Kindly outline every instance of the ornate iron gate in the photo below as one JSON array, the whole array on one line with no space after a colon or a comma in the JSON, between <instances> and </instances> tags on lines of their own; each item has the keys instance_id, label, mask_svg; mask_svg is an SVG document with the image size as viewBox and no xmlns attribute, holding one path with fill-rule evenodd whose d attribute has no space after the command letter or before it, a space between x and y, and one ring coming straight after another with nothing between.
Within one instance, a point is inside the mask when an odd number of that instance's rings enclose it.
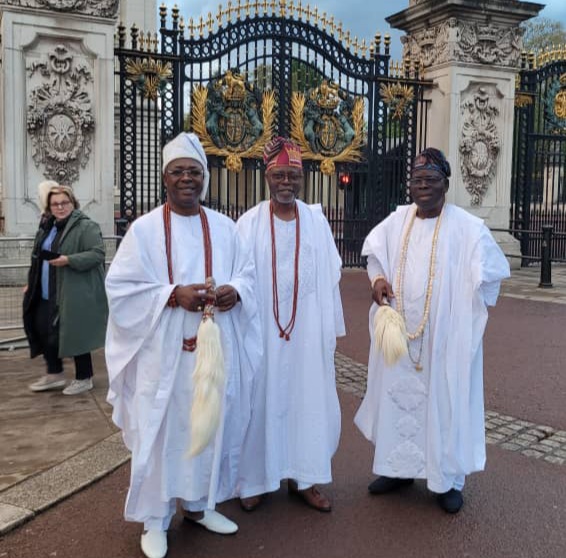
<instances>
[{"instance_id":1,"label":"ornate iron gate","mask_svg":"<svg viewBox=\"0 0 566 558\"><path fill-rule=\"evenodd\" d=\"M207 204L235 218L268 195L261 163L263 145L274 135L288 135L301 145L306 173L303 198L307 203L321 203L328 217L345 266L361 266L360 246L368 231L408 197L406 183L411 157L425 145L427 108L422 89L429 84L417 78L418 71L409 64L390 68L389 37L382 42L379 33L370 47L351 38L333 18L308 7L281 0L277 3L264 1L220 7L216 19L185 24L177 8L172 9L171 28L167 28L168 11L162 7L160 37L131 30L128 38L125 29L120 27L115 51L119 100L118 182L120 191L120 223L125 224L163 200L160 164L160 147L184 128L198 134L208 155L211 175Z\"/></svg>"},{"instance_id":2,"label":"ornate iron gate","mask_svg":"<svg viewBox=\"0 0 566 558\"><path fill-rule=\"evenodd\" d=\"M518 77L515 106L514 153L510 227L520 239L524 265L540 257L543 240L541 230L543 225L552 225L555 232L560 233L553 243L552 259L566 259L566 253L566 199L566 49L554 49L544 53L537 58L533 55L523 57L523 68Z\"/></svg>"}]
</instances>

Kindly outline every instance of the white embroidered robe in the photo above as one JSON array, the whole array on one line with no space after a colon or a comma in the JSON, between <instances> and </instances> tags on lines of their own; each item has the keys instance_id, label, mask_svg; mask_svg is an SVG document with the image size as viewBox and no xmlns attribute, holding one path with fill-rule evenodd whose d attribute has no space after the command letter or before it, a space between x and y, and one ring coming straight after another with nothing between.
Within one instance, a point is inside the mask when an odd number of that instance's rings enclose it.
<instances>
[{"instance_id":1,"label":"white embroidered robe","mask_svg":"<svg viewBox=\"0 0 566 558\"><path fill-rule=\"evenodd\" d=\"M274 317L272 284L272 263L269 202L262 202L241 217L236 225L245 245L252 247L255 261L258 303L264 337L263 363L255 378L251 420L242 451L239 486L241 496L246 497L278 490L281 479L292 478L302 485L331 482L331 459L336 450L340 433L340 412L335 383L334 355L337 337L346 334L339 289L341 262L329 225L319 205L311 206L298 201L300 228L299 284L295 326L288 341L281 338ZM295 220L288 222L275 218L275 229L277 260L277 275L280 321L284 329L291 317L293 297L295 240Z\"/></svg>"},{"instance_id":2,"label":"white embroidered robe","mask_svg":"<svg viewBox=\"0 0 566 558\"><path fill-rule=\"evenodd\" d=\"M462 486L465 475L484 468L485 452L482 339L488 317L487 306L495 304L502 279L510 275L508 262L482 220L451 204L446 204L439 232L430 313L423 338L409 342L410 356L403 357L395 366L386 366L374 343L374 321L377 305L373 303L369 312L370 348L367 391L354 421L365 436L375 444L373 472L379 475L401 478L426 478L429 490L440 493ZM432 240L437 219L417 219L410 237L404 281L404 303L408 332L414 333L423 317L427 287ZM400 254L405 232L416 205L401 207L371 231L364 243L362 254L369 257L396 290ZM423 371L417 371L411 359L419 361L419 353Z\"/></svg>"},{"instance_id":3,"label":"white embroidered robe","mask_svg":"<svg viewBox=\"0 0 566 558\"><path fill-rule=\"evenodd\" d=\"M192 393L192 372L195 366L196 352L182 351L182 340L196 335L202 314L168 307L167 302L174 287L169 281L165 245L163 211L161 206L138 219L132 224L120 246L107 275L106 285L110 309L106 346L106 358L110 381L108 399L113 408L113 420L122 430L125 443L132 453L131 482L124 513L127 520L146 522L152 518L167 517L174 508L176 497L190 502L193 510L215 507L215 503L234 497L241 444L249 416L252 375L261 351L259 324L253 287L253 271L251 259L246 257L240 246L233 221L219 213L206 209L210 230L213 260L213 275L217 285L231 284L238 292L242 300L229 312L215 312L215 320L220 329L226 370L222 421L215 438L201 454L191 459L184 457L190 442L190 413ZM205 282L203 237L200 216L184 217L171 212L172 263L174 284L184 285Z\"/></svg>"}]
</instances>

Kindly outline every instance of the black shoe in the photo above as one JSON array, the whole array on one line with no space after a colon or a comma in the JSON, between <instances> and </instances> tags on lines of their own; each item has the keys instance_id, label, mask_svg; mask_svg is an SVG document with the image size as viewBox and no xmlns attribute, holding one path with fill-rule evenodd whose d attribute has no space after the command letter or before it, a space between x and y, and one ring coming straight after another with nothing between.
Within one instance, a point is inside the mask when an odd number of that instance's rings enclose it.
<instances>
[{"instance_id":1,"label":"black shoe","mask_svg":"<svg viewBox=\"0 0 566 558\"><path fill-rule=\"evenodd\" d=\"M462 492L456 489L452 489L447 492L437 495L437 501L439 505L445 512L453 514L458 513L462 507L464 502L463 499Z\"/></svg>"},{"instance_id":2,"label":"black shoe","mask_svg":"<svg viewBox=\"0 0 566 558\"><path fill-rule=\"evenodd\" d=\"M380 476L369 485L368 488L369 492L373 494L383 494L394 491L404 486L411 485L414 481L414 479L406 478L407 479L396 478L392 478L384 476Z\"/></svg>"}]
</instances>

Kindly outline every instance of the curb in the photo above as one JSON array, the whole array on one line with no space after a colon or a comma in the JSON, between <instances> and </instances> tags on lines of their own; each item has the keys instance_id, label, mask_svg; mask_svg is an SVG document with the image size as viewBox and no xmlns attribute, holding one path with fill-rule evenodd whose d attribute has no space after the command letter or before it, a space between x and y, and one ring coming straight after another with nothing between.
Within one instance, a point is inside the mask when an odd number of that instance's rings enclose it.
<instances>
[{"instance_id":1,"label":"curb","mask_svg":"<svg viewBox=\"0 0 566 558\"><path fill-rule=\"evenodd\" d=\"M130 454L123 444L121 433L118 432L65 461L47 470L26 479L0 493L0 535L3 535L33 518L38 514L51 507L104 477L130 460Z\"/></svg>"}]
</instances>

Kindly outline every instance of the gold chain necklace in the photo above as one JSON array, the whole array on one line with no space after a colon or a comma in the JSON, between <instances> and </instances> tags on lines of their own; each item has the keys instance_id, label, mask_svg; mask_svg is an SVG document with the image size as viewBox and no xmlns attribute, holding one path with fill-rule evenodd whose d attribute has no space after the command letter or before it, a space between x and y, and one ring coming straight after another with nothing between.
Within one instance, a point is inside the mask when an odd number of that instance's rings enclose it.
<instances>
[{"instance_id":1,"label":"gold chain necklace","mask_svg":"<svg viewBox=\"0 0 566 558\"><path fill-rule=\"evenodd\" d=\"M423 316L417 328L414 333L407 332L407 337L409 342L423 336L424 330L429 318L436 262L436 255L439 232L444 209L443 206L434 229L429 265L427 286L424 307ZM408 247L412 230L417 214L417 208L415 208L403 239L399 265L397 274L396 297L399 312L406 324L406 320L404 308L404 290L405 272L407 260ZM418 358L416 362L411 358L417 370L422 370L420 363L422 348L422 338Z\"/></svg>"}]
</instances>

